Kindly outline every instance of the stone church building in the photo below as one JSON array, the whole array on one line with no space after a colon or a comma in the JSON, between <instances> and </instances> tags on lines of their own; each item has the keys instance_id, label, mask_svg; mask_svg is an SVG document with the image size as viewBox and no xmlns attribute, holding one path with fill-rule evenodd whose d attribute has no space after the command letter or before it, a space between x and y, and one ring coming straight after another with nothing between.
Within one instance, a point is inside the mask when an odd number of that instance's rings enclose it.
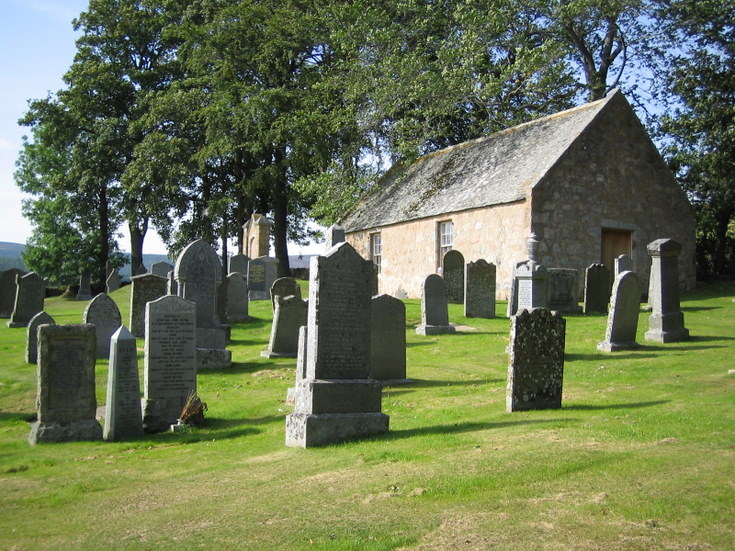
<instances>
[{"instance_id":1,"label":"stone church building","mask_svg":"<svg viewBox=\"0 0 735 551\"><path fill-rule=\"evenodd\" d=\"M401 298L419 297L422 282L428 274L440 272L443 255L452 248L461 252L468 263L482 258L496 264L498 298L507 298L514 265L527 259L526 242L532 231L540 242L539 260L545 267L577 268L581 287L586 266L600 261L612 270L614 258L623 253L632 256L637 273L647 282L651 263L645 248L648 243L662 237L673 238L684 246L678 263L682 289L695 286L695 221L692 207L624 96L617 90L604 99L526 123L487 137L460 144L425 156L408 166L394 166L368 195L338 223L344 228L347 240L363 257L372 259L379 267L379 291Z\"/></svg>"}]
</instances>

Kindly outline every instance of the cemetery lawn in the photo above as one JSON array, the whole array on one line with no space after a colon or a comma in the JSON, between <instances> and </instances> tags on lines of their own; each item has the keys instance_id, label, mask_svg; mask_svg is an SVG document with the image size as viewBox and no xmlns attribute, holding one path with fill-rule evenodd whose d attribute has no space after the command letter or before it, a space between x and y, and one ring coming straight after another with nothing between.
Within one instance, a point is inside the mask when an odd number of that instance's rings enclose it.
<instances>
[{"instance_id":1,"label":"cemetery lawn","mask_svg":"<svg viewBox=\"0 0 735 551\"><path fill-rule=\"evenodd\" d=\"M208 406L206 427L179 434L166 433L118 443L88 442L28 446L29 422L35 415L35 367L24 363L25 330L0 327L0 549L66 549L461 550L728 550L735 547L735 376L727 373L735 367L735 283L711 283L681 297L690 341L670 344L645 343L648 313L640 313L637 352L602 353L595 347L604 337L606 316L568 316L563 409L507 414L505 402L509 321L503 317L488 320L462 318L460 305L450 305L450 320L476 330L423 338L412 331L421 314L418 300L407 301L408 376L416 382L383 390L383 411L390 416L390 433L377 438L312 449L292 449L284 446L286 388L293 385L295 360L260 358L270 336L270 302L250 303L252 321L235 325L232 332L233 368L199 373L199 393ZM79 323L86 303L54 298L46 300L46 311L60 323ZM107 361L97 361L97 403L104 403ZM111 293L128 324L130 286ZM141 374L143 341L138 341Z\"/></svg>"}]
</instances>

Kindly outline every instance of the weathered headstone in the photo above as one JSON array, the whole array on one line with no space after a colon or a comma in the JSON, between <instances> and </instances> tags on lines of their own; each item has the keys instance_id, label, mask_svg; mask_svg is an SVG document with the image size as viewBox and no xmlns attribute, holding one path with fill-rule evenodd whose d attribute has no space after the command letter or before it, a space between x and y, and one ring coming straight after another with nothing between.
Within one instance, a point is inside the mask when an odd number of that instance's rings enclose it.
<instances>
[{"instance_id":1,"label":"weathered headstone","mask_svg":"<svg viewBox=\"0 0 735 551\"><path fill-rule=\"evenodd\" d=\"M442 263L442 276L445 283L448 302L457 303L461 303L464 298L464 290L465 262L464 257L458 250L450 250L444 255Z\"/></svg>"},{"instance_id":2,"label":"weathered headstone","mask_svg":"<svg viewBox=\"0 0 735 551\"><path fill-rule=\"evenodd\" d=\"M682 245L673 239L663 238L649 243L647 250L652 259L648 300L653 312L649 318L649 330L645 333L644 340L664 343L685 340L689 338L689 330L684 327L684 314L680 307L680 296L678 270L678 258L682 249Z\"/></svg>"},{"instance_id":3,"label":"weathered headstone","mask_svg":"<svg viewBox=\"0 0 735 551\"><path fill-rule=\"evenodd\" d=\"M296 378L294 387L290 387L287 391L286 404L292 406L296 405L296 392L300 382L306 378L307 350L308 342L308 326L303 326L299 328L297 347Z\"/></svg>"},{"instance_id":4,"label":"weathered headstone","mask_svg":"<svg viewBox=\"0 0 735 551\"><path fill-rule=\"evenodd\" d=\"M266 358L287 357L297 357L299 328L307 324L308 303L297 296L286 296L276 295L276 304L272 324L268 349L261 352L261 356Z\"/></svg>"},{"instance_id":5,"label":"weathered headstone","mask_svg":"<svg viewBox=\"0 0 735 551\"><path fill-rule=\"evenodd\" d=\"M27 273L22 270L15 268L0 271L0 318L9 318L13 311L16 294L16 276L21 276Z\"/></svg>"},{"instance_id":6,"label":"weathered headstone","mask_svg":"<svg viewBox=\"0 0 735 551\"><path fill-rule=\"evenodd\" d=\"M196 304L182 298L169 295L148 303L146 307L146 326L144 366L144 396L143 419L145 432L160 432L166 430L176 422L190 393L197 390Z\"/></svg>"},{"instance_id":7,"label":"weathered headstone","mask_svg":"<svg viewBox=\"0 0 735 551\"><path fill-rule=\"evenodd\" d=\"M86 301L92 299L91 284L91 278L89 273L85 272L81 274L80 279L79 288L76 296L76 300L81 301Z\"/></svg>"},{"instance_id":8,"label":"weathered headstone","mask_svg":"<svg viewBox=\"0 0 735 551\"><path fill-rule=\"evenodd\" d=\"M253 301L264 300L270 300L270 289L277 277L277 268L278 262L275 258L264 256L249 261L248 266L247 280L249 293L249 300Z\"/></svg>"},{"instance_id":9,"label":"weathered headstone","mask_svg":"<svg viewBox=\"0 0 735 551\"><path fill-rule=\"evenodd\" d=\"M83 314L83 322L94 325L96 330L97 348L97 358L107 358L110 354L110 338L122 325L121 315L117 304L105 293L101 293L92 299L87 306Z\"/></svg>"},{"instance_id":10,"label":"weathered headstone","mask_svg":"<svg viewBox=\"0 0 735 551\"><path fill-rule=\"evenodd\" d=\"M290 296L296 296L301 298L301 289L296 279L289 277L282 278L279 278L274 281L270 289L270 294L273 308L275 311L276 297L279 296L283 297Z\"/></svg>"},{"instance_id":11,"label":"weathered headstone","mask_svg":"<svg viewBox=\"0 0 735 551\"><path fill-rule=\"evenodd\" d=\"M136 340L125 326L120 326L111 338L107 386L104 429L103 438L108 441L115 441L143 435L143 425L141 405Z\"/></svg>"},{"instance_id":12,"label":"weathered headstone","mask_svg":"<svg viewBox=\"0 0 735 551\"><path fill-rule=\"evenodd\" d=\"M313 257L311 261L308 324L308 337L305 378L297 383L295 411L286 417L286 445L296 447L308 447L388 432L389 417L381 411L381 384L369 378L370 368L370 280L372 276L372 263L363 259L348 243L342 243L330 249L326 255Z\"/></svg>"},{"instance_id":13,"label":"weathered headstone","mask_svg":"<svg viewBox=\"0 0 735 551\"><path fill-rule=\"evenodd\" d=\"M102 428L96 419L95 374L95 329L90 325L41 325L38 329L38 358L37 377L38 381L37 404L37 421L32 424L28 442L32 445L45 442L60 442L102 439Z\"/></svg>"},{"instance_id":14,"label":"weathered headstone","mask_svg":"<svg viewBox=\"0 0 735 551\"><path fill-rule=\"evenodd\" d=\"M586 268L585 273L584 308L584 313L590 313L594 312L603 313L607 313L611 295L610 282L610 271L607 267L600 263L595 263Z\"/></svg>"},{"instance_id":15,"label":"weathered headstone","mask_svg":"<svg viewBox=\"0 0 735 551\"><path fill-rule=\"evenodd\" d=\"M134 336L141 338L145 337L145 309L148 302L156 300L161 297L166 295L166 279L160 277L152 274L145 274L138 276L132 276L131 281L130 306L130 316L129 329Z\"/></svg>"},{"instance_id":16,"label":"weathered headstone","mask_svg":"<svg viewBox=\"0 0 735 551\"><path fill-rule=\"evenodd\" d=\"M634 263L631 257L626 254L622 254L615 258L614 263L614 271L613 275L616 280L619 274L625 271L634 271Z\"/></svg>"},{"instance_id":17,"label":"weathered headstone","mask_svg":"<svg viewBox=\"0 0 735 551\"><path fill-rule=\"evenodd\" d=\"M325 247L327 251L334 246L340 243L345 241L345 231L341 226L337 225L333 225L326 229L325 242Z\"/></svg>"},{"instance_id":18,"label":"weathered headstone","mask_svg":"<svg viewBox=\"0 0 735 551\"><path fill-rule=\"evenodd\" d=\"M610 310L608 316L605 339L596 346L600 350L609 352L635 348L639 346L636 341L636 337L641 299L640 280L634 272L624 270L616 279L613 285Z\"/></svg>"},{"instance_id":19,"label":"weathered headstone","mask_svg":"<svg viewBox=\"0 0 735 551\"><path fill-rule=\"evenodd\" d=\"M548 309L563 313L576 314L581 313L582 309L579 305L578 294L578 272L576 269L560 268L551 268L548 270L549 278L549 292Z\"/></svg>"},{"instance_id":20,"label":"weathered headstone","mask_svg":"<svg viewBox=\"0 0 735 551\"><path fill-rule=\"evenodd\" d=\"M496 296L496 266L492 263L488 263L485 259L481 259L474 262L469 262L465 268L465 284L464 313L466 317L489 318L495 318Z\"/></svg>"},{"instance_id":21,"label":"weathered headstone","mask_svg":"<svg viewBox=\"0 0 735 551\"><path fill-rule=\"evenodd\" d=\"M386 381L406 381L406 316L404 303L400 300L389 295L384 294L371 298L371 316L370 337L371 349L370 356L371 362L370 377L377 380Z\"/></svg>"},{"instance_id":22,"label":"weathered headstone","mask_svg":"<svg viewBox=\"0 0 735 551\"><path fill-rule=\"evenodd\" d=\"M422 295L421 299L422 313L422 324L416 327L416 333L422 335L431 335L447 333L453 333L457 330L449 324L447 299L445 283L441 277L435 274L430 274L425 280L422 285Z\"/></svg>"},{"instance_id":23,"label":"weathered headstone","mask_svg":"<svg viewBox=\"0 0 735 551\"><path fill-rule=\"evenodd\" d=\"M38 356L37 344L38 346L37 331L39 326L46 324L55 324L55 320L48 314L44 310L31 318L27 327L26 344L26 362L32 364L36 364Z\"/></svg>"},{"instance_id":24,"label":"weathered headstone","mask_svg":"<svg viewBox=\"0 0 735 551\"><path fill-rule=\"evenodd\" d=\"M33 272L23 275L16 275L16 293L13 312L7 325L11 328L26 327L33 316L43 310L46 290L48 280Z\"/></svg>"},{"instance_id":25,"label":"weathered headstone","mask_svg":"<svg viewBox=\"0 0 735 551\"><path fill-rule=\"evenodd\" d=\"M236 254L229 258L228 270L228 274L237 272L247 276L247 266L250 259L246 255L242 254Z\"/></svg>"},{"instance_id":26,"label":"weathered headstone","mask_svg":"<svg viewBox=\"0 0 735 551\"><path fill-rule=\"evenodd\" d=\"M169 273L174 270L174 265L164 261L160 261L152 264L150 269L150 273L157 275L161 277L167 278Z\"/></svg>"},{"instance_id":27,"label":"weathered headstone","mask_svg":"<svg viewBox=\"0 0 735 551\"><path fill-rule=\"evenodd\" d=\"M244 273L238 272L230 272L227 278L227 293L226 318L228 323L235 323L250 320L247 284Z\"/></svg>"},{"instance_id":28,"label":"weathered headstone","mask_svg":"<svg viewBox=\"0 0 735 551\"><path fill-rule=\"evenodd\" d=\"M108 294L119 289L121 285L120 277L117 271L113 267L108 273L106 281L106 291Z\"/></svg>"},{"instance_id":29,"label":"weathered headstone","mask_svg":"<svg viewBox=\"0 0 735 551\"><path fill-rule=\"evenodd\" d=\"M546 308L538 308L531 311L523 310L511 318L508 379L506 399L506 410L510 412L537 409L556 409L561 407L562 395L566 320L558 312L553 314Z\"/></svg>"},{"instance_id":30,"label":"weathered headstone","mask_svg":"<svg viewBox=\"0 0 735 551\"><path fill-rule=\"evenodd\" d=\"M537 308L547 308L549 299L549 274L547 269L536 261L539 247L535 234L531 234L527 242L528 260L517 264L514 271L514 284L516 285L514 299L514 307L511 316L523 310L531 310Z\"/></svg>"}]
</instances>

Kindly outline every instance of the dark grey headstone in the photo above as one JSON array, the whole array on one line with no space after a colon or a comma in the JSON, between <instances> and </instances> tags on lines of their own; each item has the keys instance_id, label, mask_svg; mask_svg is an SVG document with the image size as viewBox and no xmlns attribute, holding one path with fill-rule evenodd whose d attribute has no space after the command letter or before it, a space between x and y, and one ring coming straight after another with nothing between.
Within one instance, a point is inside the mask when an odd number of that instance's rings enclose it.
<instances>
[{"instance_id":1,"label":"dark grey headstone","mask_svg":"<svg viewBox=\"0 0 735 551\"><path fill-rule=\"evenodd\" d=\"M404 303L400 300L389 295L384 294L371 298L371 327L370 331L371 345L371 366L370 377L379 380L406 380L406 316Z\"/></svg>"},{"instance_id":2,"label":"dark grey headstone","mask_svg":"<svg viewBox=\"0 0 735 551\"><path fill-rule=\"evenodd\" d=\"M549 293L548 308L563 313L575 314L580 313L582 309L579 305L578 292L578 272L576 269L560 268L551 268L548 270L549 278Z\"/></svg>"},{"instance_id":3,"label":"dark grey headstone","mask_svg":"<svg viewBox=\"0 0 735 551\"><path fill-rule=\"evenodd\" d=\"M625 271L634 271L634 263L631 257L626 254L622 254L615 258L614 263L614 271L613 275L616 280L619 274Z\"/></svg>"},{"instance_id":4,"label":"dark grey headstone","mask_svg":"<svg viewBox=\"0 0 735 551\"><path fill-rule=\"evenodd\" d=\"M336 245L340 243L345 242L345 231L341 226L337 225L333 225L326 229L325 242L325 246L327 250Z\"/></svg>"},{"instance_id":5,"label":"dark grey headstone","mask_svg":"<svg viewBox=\"0 0 735 551\"><path fill-rule=\"evenodd\" d=\"M689 339L689 330L684 327L684 314L680 307L680 298L678 268L678 258L682 249L682 245L672 239L665 238L653 241L648 245L647 250L652 259L648 300L653 312L649 318L649 329L644 335L645 340L663 343L680 341Z\"/></svg>"},{"instance_id":6,"label":"dark grey headstone","mask_svg":"<svg viewBox=\"0 0 735 551\"><path fill-rule=\"evenodd\" d=\"M155 275L166 278L168 277L168 273L174 270L174 266L167 262L163 261L159 261L151 265L150 272Z\"/></svg>"},{"instance_id":7,"label":"dark grey headstone","mask_svg":"<svg viewBox=\"0 0 735 551\"><path fill-rule=\"evenodd\" d=\"M237 272L230 272L227 278L227 295L226 318L228 323L235 323L250 320L247 284L244 273Z\"/></svg>"},{"instance_id":8,"label":"dark grey headstone","mask_svg":"<svg viewBox=\"0 0 735 551\"><path fill-rule=\"evenodd\" d=\"M422 285L422 323L416 329L416 334L429 335L455 332L455 328L449 324L448 315L448 308L445 282L441 277L435 274L430 274L425 280Z\"/></svg>"},{"instance_id":9,"label":"dark grey headstone","mask_svg":"<svg viewBox=\"0 0 735 551\"><path fill-rule=\"evenodd\" d=\"M141 338L145 337L145 309L148 302L156 300L166 295L166 279L160 277L152 274L143 274L145 275L133 276L131 280L130 307L130 316L129 329L134 336Z\"/></svg>"},{"instance_id":10,"label":"dark grey headstone","mask_svg":"<svg viewBox=\"0 0 735 551\"><path fill-rule=\"evenodd\" d=\"M110 338L122 325L121 315L117 304L106 293L102 293L93 298L87 306L83 314L83 322L94 325L96 330L97 348L97 358L105 358L109 357L110 351Z\"/></svg>"},{"instance_id":11,"label":"dark grey headstone","mask_svg":"<svg viewBox=\"0 0 735 551\"><path fill-rule=\"evenodd\" d=\"M235 272L243 274L243 276L247 276L247 268L249 260L249 257L243 254L236 254L229 258L228 273L235 273Z\"/></svg>"},{"instance_id":12,"label":"dark grey headstone","mask_svg":"<svg viewBox=\"0 0 735 551\"><path fill-rule=\"evenodd\" d=\"M296 296L301 298L301 288L297 280L291 277L282 277L284 278L279 278L274 281L270 289L270 294L273 308L275 311L276 297L279 296L283 297L290 296Z\"/></svg>"},{"instance_id":13,"label":"dark grey headstone","mask_svg":"<svg viewBox=\"0 0 735 551\"><path fill-rule=\"evenodd\" d=\"M143 427L136 341L135 337L129 332L125 326L120 326L111 338L105 412L105 420L103 434L104 440L115 441L143 435Z\"/></svg>"},{"instance_id":14,"label":"dark grey headstone","mask_svg":"<svg viewBox=\"0 0 735 551\"><path fill-rule=\"evenodd\" d=\"M91 284L91 278L89 273L86 272L81 274L80 279L79 288L76 296L76 300L81 301L86 301L92 299Z\"/></svg>"},{"instance_id":15,"label":"dark grey headstone","mask_svg":"<svg viewBox=\"0 0 735 551\"><path fill-rule=\"evenodd\" d=\"M272 324L268 349L261 352L261 356L269 358L280 357L297 357L299 328L307 324L308 303L297 296L286 296L276 295L276 304Z\"/></svg>"},{"instance_id":16,"label":"dark grey headstone","mask_svg":"<svg viewBox=\"0 0 735 551\"><path fill-rule=\"evenodd\" d=\"M489 318L495 318L496 294L496 266L483 259L474 262L470 262L466 265L465 272L465 287L464 312L466 317Z\"/></svg>"},{"instance_id":17,"label":"dark grey headstone","mask_svg":"<svg viewBox=\"0 0 735 551\"><path fill-rule=\"evenodd\" d=\"M641 299L641 286L639 278L633 271L623 271L616 279L613 285L610 310L608 316L605 339L597 345L597 349L608 352L635 348L639 346L636 341L636 337Z\"/></svg>"},{"instance_id":18,"label":"dark grey headstone","mask_svg":"<svg viewBox=\"0 0 735 551\"><path fill-rule=\"evenodd\" d=\"M49 324L55 324L54 319L43 310L31 318L27 327L26 344L26 362L32 364L36 364L38 356L38 347L37 330L40 325Z\"/></svg>"},{"instance_id":19,"label":"dark grey headstone","mask_svg":"<svg viewBox=\"0 0 735 551\"><path fill-rule=\"evenodd\" d=\"M14 306L16 294L16 276L20 275L21 276L27 273L22 270L15 268L0 271L0 318L8 318L11 316Z\"/></svg>"},{"instance_id":20,"label":"dark grey headstone","mask_svg":"<svg viewBox=\"0 0 735 551\"><path fill-rule=\"evenodd\" d=\"M108 294L119 289L121 285L120 278L118 272L113 267L108 273L106 281L106 291Z\"/></svg>"},{"instance_id":21,"label":"dark grey headstone","mask_svg":"<svg viewBox=\"0 0 735 551\"><path fill-rule=\"evenodd\" d=\"M264 300L270 300L270 289L277 277L277 270L278 262L275 258L264 256L249 261L248 266L247 280L249 293L249 300L253 301Z\"/></svg>"},{"instance_id":22,"label":"dark grey headstone","mask_svg":"<svg viewBox=\"0 0 735 551\"><path fill-rule=\"evenodd\" d=\"M454 303L461 303L464 298L464 288L465 262L464 257L458 250L450 250L444 255L442 265L442 274L446 287L447 301Z\"/></svg>"},{"instance_id":23,"label":"dark grey headstone","mask_svg":"<svg viewBox=\"0 0 735 551\"><path fill-rule=\"evenodd\" d=\"M607 267L600 263L596 263L589 266L585 271L584 313L590 313L594 312L601 313L606 313L608 310L608 305L610 301L611 290L610 285L610 271Z\"/></svg>"},{"instance_id":24,"label":"dark grey headstone","mask_svg":"<svg viewBox=\"0 0 735 551\"><path fill-rule=\"evenodd\" d=\"M26 327L33 316L43 310L46 290L48 280L33 272L23 275L16 275L16 293L13 312L7 325L11 328Z\"/></svg>"}]
</instances>

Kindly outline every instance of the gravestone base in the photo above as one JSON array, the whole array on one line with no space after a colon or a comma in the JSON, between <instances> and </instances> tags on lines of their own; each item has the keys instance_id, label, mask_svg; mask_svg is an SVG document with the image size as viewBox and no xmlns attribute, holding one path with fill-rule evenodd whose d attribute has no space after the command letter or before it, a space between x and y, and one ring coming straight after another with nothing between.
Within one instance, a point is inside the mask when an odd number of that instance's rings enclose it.
<instances>
[{"instance_id":1,"label":"gravestone base","mask_svg":"<svg viewBox=\"0 0 735 551\"><path fill-rule=\"evenodd\" d=\"M232 365L232 355L231 351L223 348L198 348L196 350L196 362L197 370L216 369L229 369Z\"/></svg>"},{"instance_id":2,"label":"gravestone base","mask_svg":"<svg viewBox=\"0 0 735 551\"><path fill-rule=\"evenodd\" d=\"M7 322L7 327L10 328L16 328L27 327L28 323L27 321L13 322L15 321L11 321Z\"/></svg>"},{"instance_id":3,"label":"gravestone base","mask_svg":"<svg viewBox=\"0 0 735 551\"><path fill-rule=\"evenodd\" d=\"M254 301L269 300L271 299L269 291L249 291L248 296L248 301Z\"/></svg>"},{"instance_id":4,"label":"gravestone base","mask_svg":"<svg viewBox=\"0 0 735 551\"><path fill-rule=\"evenodd\" d=\"M290 447L300 447L304 448L318 446L387 433L389 424L389 416L379 412L365 412L361 413L293 413L286 416L286 445Z\"/></svg>"},{"instance_id":5,"label":"gravestone base","mask_svg":"<svg viewBox=\"0 0 735 551\"><path fill-rule=\"evenodd\" d=\"M145 433L156 433L169 431L172 423L171 418L177 418L183 407L183 399L144 399L142 400L143 420L143 428ZM173 414L174 410L178 413Z\"/></svg>"},{"instance_id":6,"label":"gravestone base","mask_svg":"<svg viewBox=\"0 0 735 551\"><path fill-rule=\"evenodd\" d=\"M645 340L662 343L676 342L689 339L689 330L684 327L684 316L683 312L679 311L666 314L652 314L649 318L649 329L644 336Z\"/></svg>"},{"instance_id":7,"label":"gravestone base","mask_svg":"<svg viewBox=\"0 0 735 551\"><path fill-rule=\"evenodd\" d=\"M297 358L297 352L287 353L289 352L283 353L273 352L269 350L262 350L259 356L270 359L277 358Z\"/></svg>"},{"instance_id":8,"label":"gravestone base","mask_svg":"<svg viewBox=\"0 0 735 551\"><path fill-rule=\"evenodd\" d=\"M305 379L297 382L295 391L297 412L308 412L313 414L350 412L355 413L381 412L382 385L376 381L364 379L349 379L329 380Z\"/></svg>"},{"instance_id":9,"label":"gravestone base","mask_svg":"<svg viewBox=\"0 0 735 551\"><path fill-rule=\"evenodd\" d=\"M424 336L442 334L446 334L455 333L456 331L455 327L450 325L425 325L423 324L416 327L416 333Z\"/></svg>"},{"instance_id":10,"label":"gravestone base","mask_svg":"<svg viewBox=\"0 0 735 551\"><path fill-rule=\"evenodd\" d=\"M597 349L601 351L610 352L624 350L637 349L640 345L636 342L613 342L607 340L597 343Z\"/></svg>"},{"instance_id":11,"label":"gravestone base","mask_svg":"<svg viewBox=\"0 0 735 551\"><path fill-rule=\"evenodd\" d=\"M28 440L31 445L39 443L69 442L78 441L93 441L102 440L103 436L102 428L99 422L95 419L80 421L62 424L53 422L48 423L38 422L31 423L31 431Z\"/></svg>"}]
</instances>

